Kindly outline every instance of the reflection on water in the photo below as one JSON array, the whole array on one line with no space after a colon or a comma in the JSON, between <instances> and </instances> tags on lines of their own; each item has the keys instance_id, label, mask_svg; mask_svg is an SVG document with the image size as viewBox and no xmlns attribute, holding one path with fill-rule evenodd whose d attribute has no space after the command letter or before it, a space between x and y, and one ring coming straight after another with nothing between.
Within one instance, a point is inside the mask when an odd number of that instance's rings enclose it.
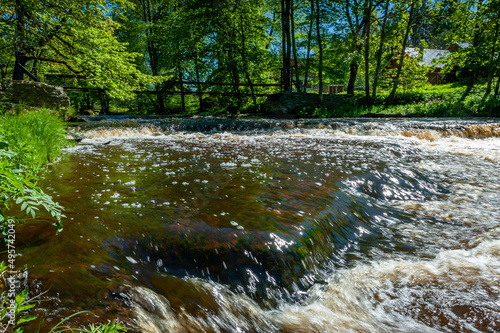
<instances>
[{"instance_id":1,"label":"reflection on water","mask_svg":"<svg viewBox=\"0 0 500 333\"><path fill-rule=\"evenodd\" d=\"M50 288L44 308L50 310L49 323L83 308L92 310L94 314L74 320L74 324L118 318L138 332L422 332L453 331L470 332L499 330L500 222L500 182L498 174L500 159L500 125L494 120L404 121L342 120L274 121L202 119L177 120L161 119L90 119L70 131L83 141L66 152L64 159L52 166L41 185L68 209L64 232L56 236L48 219L18 229L22 256L17 259L18 265L34 265L30 273L40 291Z\"/></svg>"}]
</instances>

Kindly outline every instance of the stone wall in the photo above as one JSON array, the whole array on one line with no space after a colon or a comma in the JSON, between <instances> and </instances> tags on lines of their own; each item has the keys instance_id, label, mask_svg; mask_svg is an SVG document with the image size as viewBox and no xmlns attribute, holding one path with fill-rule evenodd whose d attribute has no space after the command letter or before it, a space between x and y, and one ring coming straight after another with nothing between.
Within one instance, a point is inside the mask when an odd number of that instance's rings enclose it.
<instances>
[{"instance_id":1,"label":"stone wall","mask_svg":"<svg viewBox=\"0 0 500 333\"><path fill-rule=\"evenodd\" d=\"M300 112L302 110L306 108L314 109L318 106L319 98L319 94L300 93L292 92L281 94L276 94L268 97L261 107L263 111L269 114L273 114L278 118L296 118ZM323 102L322 106L330 110L334 110L348 102L355 97L342 94L343 95L335 94L323 94Z\"/></svg>"},{"instance_id":2,"label":"stone wall","mask_svg":"<svg viewBox=\"0 0 500 333\"><path fill-rule=\"evenodd\" d=\"M313 94L299 93L294 93L291 92L283 94L276 94L268 97L264 103L262 107L264 112L272 114L279 118L295 118L298 111L302 108L309 106L313 106L317 104L318 95Z\"/></svg>"},{"instance_id":3,"label":"stone wall","mask_svg":"<svg viewBox=\"0 0 500 333\"><path fill-rule=\"evenodd\" d=\"M19 104L20 103L37 107L44 107L56 109L59 108L68 108L70 105L70 99L62 87L54 86L39 82L29 81L15 81L8 79L3 79L0 83L0 101Z\"/></svg>"}]
</instances>

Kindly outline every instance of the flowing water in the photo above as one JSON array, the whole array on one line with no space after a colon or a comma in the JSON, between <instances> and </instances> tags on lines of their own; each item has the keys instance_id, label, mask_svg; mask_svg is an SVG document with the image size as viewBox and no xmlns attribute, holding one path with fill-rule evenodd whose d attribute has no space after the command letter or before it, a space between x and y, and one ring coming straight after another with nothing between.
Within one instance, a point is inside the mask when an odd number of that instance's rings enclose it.
<instances>
[{"instance_id":1,"label":"flowing water","mask_svg":"<svg viewBox=\"0 0 500 333\"><path fill-rule=\"evenodd\" d=\"M29 265L33 291L44 292L38 314L48 310L47 327L80 309L93 311L70 319L73 326L118 319L138 332L500 332L500 123L499 119L467 120L246 120L224 119L106 118L90 117L70 130L73 136L83 139L77 146L67 149L62 160L52 165L40 185L67 209L63 232L57 236L47 217L18 229L18 266Z\"/></svg>"}]
</instances>

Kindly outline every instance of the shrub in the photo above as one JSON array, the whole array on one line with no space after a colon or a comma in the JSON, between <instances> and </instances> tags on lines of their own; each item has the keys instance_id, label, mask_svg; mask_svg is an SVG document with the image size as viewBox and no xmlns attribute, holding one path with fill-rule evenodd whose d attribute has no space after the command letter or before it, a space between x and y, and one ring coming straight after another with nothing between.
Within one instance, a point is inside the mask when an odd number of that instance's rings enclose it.
<instances>
[{"instance_id":1,"label":"shrub","mask_svg":"<svg viewBox=\"0 0 500 333\"><path fill-rule=\"evenodd\" d=\"M61 154L61 149L68 144L65 134L64 122L56 115L46 109L36 110L28 110L18 107L17 112L5 112L0 118L0 223L4 239L8 229L7 220L11 218L19 222L23 220L24 216L20 217L8 217L6 213L13 205L17 205L22 212L34 218L38 210L42 207L49 212L57 220L55 224L59 232L62 228L61 220L63 207L53 201L51 197L43 192L41 188L37 186L38 174L42 171L46 164L57 158Z\"/></svg>"}]
</instances>

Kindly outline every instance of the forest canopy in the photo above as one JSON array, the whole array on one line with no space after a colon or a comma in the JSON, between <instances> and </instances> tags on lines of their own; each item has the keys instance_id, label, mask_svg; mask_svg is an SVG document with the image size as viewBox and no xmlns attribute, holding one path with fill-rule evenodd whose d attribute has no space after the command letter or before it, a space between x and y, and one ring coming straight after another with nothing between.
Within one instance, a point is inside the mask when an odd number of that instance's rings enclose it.
<instances>
[{"instance_id":1,"label":"forest canopy","mask_svg":"<svg viewBox=\"0 0 500 333\"><path fill-rule=\"evenodd\" d=\"M284 91L298 91L315 90L321 95L329 84L345 84L348 95L362 89L367 99L376 99L381 89L387 90L389 101L402 89L411 89L427 82L424 75L437 68L450 82L461 80L470 84L480 81L487 84L487 93L494 91L497 97L500 72L499 50L500 0L485 1L481 0L434 1L420 0L218 0L214 1L198 0L3 0L0 15L0 56L3 76L16 78L15 62L17 50L19 64L43 81L68 86L106 89L111 98L132 99L135 91L151 91L150 100L157 113L167 113L168 96L164 92L179 89L197 92L201 101L201 93L221 91L252 94L278 92L277 88L265 84L281 83ZM432 62L422 60L428 50L441 50L445 56ZM196 82L228 83L228 86L204 86ZM189 82L183 86L175 82Z\"/></svg>"}]
</instances>

